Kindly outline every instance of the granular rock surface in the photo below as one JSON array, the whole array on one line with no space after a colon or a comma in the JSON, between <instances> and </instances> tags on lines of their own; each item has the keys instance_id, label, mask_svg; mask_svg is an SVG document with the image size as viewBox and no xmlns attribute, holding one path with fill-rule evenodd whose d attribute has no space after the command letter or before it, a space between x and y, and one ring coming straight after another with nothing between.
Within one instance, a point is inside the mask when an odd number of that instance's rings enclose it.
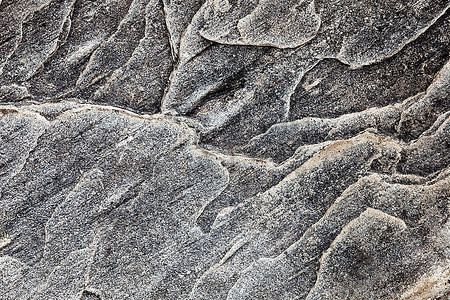
<instances>
[{"instance_id":1,"label":"granular rock surface","mask_svg":"<svg viewBox=\"0 0 450 300\"><path fill-rule=\"evenodd\" d=\"M0 299L104 300L115 299L296 299L319 300L352 299L447 300L450 296L450 0L84 0L0 0Z\"/></svg>"}]
</instances>

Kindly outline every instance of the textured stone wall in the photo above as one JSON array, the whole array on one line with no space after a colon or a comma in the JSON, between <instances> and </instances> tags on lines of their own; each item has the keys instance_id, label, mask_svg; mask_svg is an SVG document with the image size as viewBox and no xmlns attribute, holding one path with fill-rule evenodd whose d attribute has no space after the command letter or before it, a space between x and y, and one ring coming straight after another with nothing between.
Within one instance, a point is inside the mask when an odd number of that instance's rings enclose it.
<instances>
[{"instance_id":1,"label":"textured stone wall","mask_svg":"<svg viewBox=\"0 0 450 300\"><path fill-rule=\"evenodd\" d=\"M450 0L0 0L0 299L86 300L127 299L338 299L448 299L450 292L450 33Z\"/></svg>"}]
</instances>

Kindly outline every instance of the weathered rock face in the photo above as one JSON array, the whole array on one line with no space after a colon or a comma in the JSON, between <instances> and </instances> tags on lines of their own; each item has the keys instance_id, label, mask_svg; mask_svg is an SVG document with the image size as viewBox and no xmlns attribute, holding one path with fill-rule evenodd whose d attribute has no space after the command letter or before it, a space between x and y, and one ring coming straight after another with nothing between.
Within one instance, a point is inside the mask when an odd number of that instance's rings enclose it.
<instances>
[{"instance_id":1,"label":"weathered rock face","mask_svg":"<svg viewBox=\"0 0 450 300\"><path fill-rule=\"evenodd\" d=\"M301 0L99 0L0 0L0 300L28 299L311 299L448 299L450 295L450 19L448 0L413 1Z\"/></svg>"}]
</instances>

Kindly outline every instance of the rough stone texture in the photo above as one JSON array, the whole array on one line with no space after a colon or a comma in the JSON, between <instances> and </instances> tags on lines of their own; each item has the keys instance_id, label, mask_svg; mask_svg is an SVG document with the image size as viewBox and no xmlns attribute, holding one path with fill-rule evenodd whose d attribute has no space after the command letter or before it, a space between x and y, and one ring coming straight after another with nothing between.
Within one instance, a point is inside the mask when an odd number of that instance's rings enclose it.
<instances>
[{"instance_id":1,"label":"rough stone texture","mask_svg":"<svg viewBox=\"0 0 450 300\"><path fill-rule=\"evenodd\" d=\"M450 299L450 17L448 0L381 1L333 0L0 0L0 299L72 299L83 300L130 299L401 299Z\"/></svg>"}]
</instances>

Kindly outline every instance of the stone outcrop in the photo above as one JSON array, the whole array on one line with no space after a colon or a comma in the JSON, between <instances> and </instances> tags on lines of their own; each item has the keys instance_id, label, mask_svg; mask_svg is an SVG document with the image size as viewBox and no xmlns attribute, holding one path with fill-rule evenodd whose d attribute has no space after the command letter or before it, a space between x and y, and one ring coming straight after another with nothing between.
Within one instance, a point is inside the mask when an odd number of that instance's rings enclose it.
<instances>
[{"instance_id":1,"label":"stone outcrop","mask_svg":"<svg viewBox=\"0 0 450 300\"><path fill-rule=\"evenodd\" d=\"M450 17L448 0L417 1L295 0L161 0L0 0L0 299L72 299L83 300L130 299L403 299L447 299L450 295Z\"/></svg>"}]
</instances>

